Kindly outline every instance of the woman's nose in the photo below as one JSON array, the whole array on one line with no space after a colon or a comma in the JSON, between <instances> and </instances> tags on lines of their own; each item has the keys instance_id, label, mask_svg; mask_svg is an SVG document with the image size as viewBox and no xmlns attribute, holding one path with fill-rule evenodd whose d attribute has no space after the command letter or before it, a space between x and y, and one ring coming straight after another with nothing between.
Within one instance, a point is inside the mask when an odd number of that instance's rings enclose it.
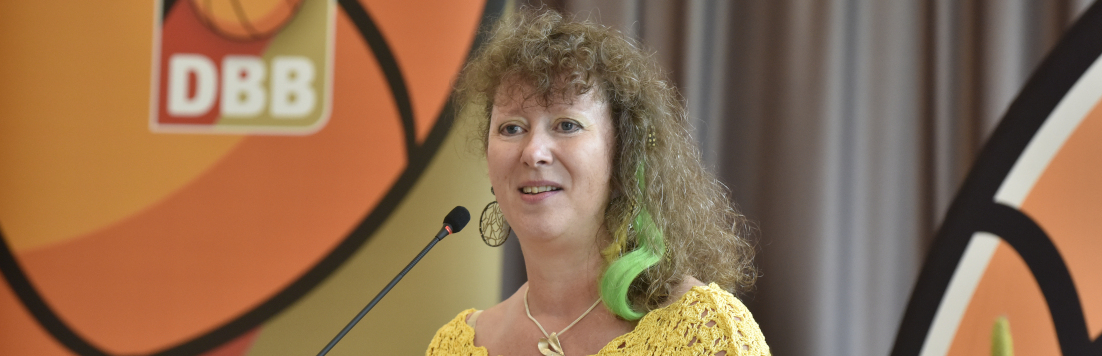
<instances>
[{"instance_id":1,"label":"woman's nose","mask_svg":"<svg viewBox=\"0 0 1102 356\"><path fill-rule=\"evenodd\" d=\"M545 133L538 130L533 130L529 136L523 151L522 156L523 163L528 166L533 167L547 166L553 163L552 147L553 143L552 139Z\"/></svg>"}]
</instances>

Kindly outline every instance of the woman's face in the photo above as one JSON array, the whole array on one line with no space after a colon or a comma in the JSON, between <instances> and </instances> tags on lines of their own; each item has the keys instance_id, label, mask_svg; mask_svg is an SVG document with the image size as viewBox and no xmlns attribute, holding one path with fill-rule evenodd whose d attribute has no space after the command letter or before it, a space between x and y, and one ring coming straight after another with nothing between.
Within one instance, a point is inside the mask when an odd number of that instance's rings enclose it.
<instances>
[{"instance_id":1,"label":"woman's face","mask_svg":"<svg viewBox=\"0 0 1102 356\"><path fill-rule=\"evenodd\" d=\"M554 238L564 236L575 236L581 238L593 238L603 225L604 212L609 198L614 130L608 105L595 94L598 90L590 90L587 94L575 97L571 103L555 102L548 106L541 105L534 99L524 100L531 89L527 84L499 88L492 110L488 134L487 155L490 179L498 202L507 220L518 235L527 238Z\"/></svg>"}]
</instances>

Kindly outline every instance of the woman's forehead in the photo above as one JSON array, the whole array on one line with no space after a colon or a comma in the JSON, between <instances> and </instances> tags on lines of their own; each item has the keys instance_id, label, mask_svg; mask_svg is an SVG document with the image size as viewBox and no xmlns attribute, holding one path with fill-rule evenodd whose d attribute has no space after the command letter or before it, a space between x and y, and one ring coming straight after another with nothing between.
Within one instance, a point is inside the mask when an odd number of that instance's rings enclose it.
<instances>
[{"instance_id":1,"label":"woman's forehead","mask_svg":"<svg viewBox=\"0 0 1102 356\"><path fill-rule=\"evenodd\" d=\"M516 88L508 90L499 90L493 103L494 111L506 114L519 114L534 111L565 112L589 112L593 109L597 109L602 116L610 114L608 108L604 100L599 100L600 96L595 89L580 95L575 95L569 92L562 92L550 95L540 95L532 92L530 85L528 88Z\"/></svg>"},{"instance_id":2,"label":"woman's forehead","mask_svg":"<svg viewBox=\"0 0 1102 356\"><path fill-rule=\"evenodd\" d=\"M499 107L514 106L529 108L536 106L547 108L559 106L570 106L583 103L604 103L603 96L597 88L597 84L584 87L580 85L572 85L565 83L551 86L544 90L539 90L533 85L527 82L511 80L512 81L504 81L497 87L492 104Z\"/></svg>"}]
</instances>

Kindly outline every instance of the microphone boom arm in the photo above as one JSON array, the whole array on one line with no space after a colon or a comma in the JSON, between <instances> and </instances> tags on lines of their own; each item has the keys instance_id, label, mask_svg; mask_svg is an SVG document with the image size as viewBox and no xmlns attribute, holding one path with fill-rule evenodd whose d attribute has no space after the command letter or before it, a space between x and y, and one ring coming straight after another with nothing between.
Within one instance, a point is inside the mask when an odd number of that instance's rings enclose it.
<instances>
[{"instance_id":1,"label":"microphone boom arm","mask_svg":"<svg viewBox=\"0 0 1102 356\"><path fill-rule=\"evenodd\" d=\"M361 310L318 354L318 356L324 356L381 300L413 267L416 264L426 255L431 248L450 232L451 228L446 225L441 230L443 236L439 233L401 272L392 279L387 286L376 295L374 299Z\"/></svg>"},{"instance_id":2,"label":"microphone boom arm","mask_svg":"<svg viewBox=\"0 0 1102 356\"><path fill-rule=\"evenodd\" d=\"M393 278L387 286L376 295L374 299L361 310L318 354L318 356L324 356L385 296L429 251L437 243L445 237L451 234L456 233L463 229L470 220L470 215L468 210L461 206L457 206L448 213L444 220L443 226L436 235L424 249L397 275Z\"/></svg>"}]
</instances>

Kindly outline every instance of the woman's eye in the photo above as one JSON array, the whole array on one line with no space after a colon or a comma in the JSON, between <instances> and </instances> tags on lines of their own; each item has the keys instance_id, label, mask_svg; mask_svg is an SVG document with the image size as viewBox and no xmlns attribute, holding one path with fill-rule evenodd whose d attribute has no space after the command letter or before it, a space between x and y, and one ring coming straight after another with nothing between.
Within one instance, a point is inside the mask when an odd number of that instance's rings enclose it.
<instances>
[{"instance_id":1,"label":"woman's eye","mask_svg":"<svg viewBox=\"0 0 1102 356\"><path fill-rule=\"evenodd\" d=\"M523 130L519 125L511 124L506 124L501 127L501 133L505 135L513 135L521 133Z\"/></svg>"},{"instance_id":2,"label":"woman's eye","mask_svg":"<svg viewBox=\"0 0 1102 356\"><path fill-rule=\"evenodd\" d=\"M558 124L558 129L563 132L572 132L577 130L581 128L580 127L576 122L570 121L563 121Z\"/></svg>"}]
</instances>

